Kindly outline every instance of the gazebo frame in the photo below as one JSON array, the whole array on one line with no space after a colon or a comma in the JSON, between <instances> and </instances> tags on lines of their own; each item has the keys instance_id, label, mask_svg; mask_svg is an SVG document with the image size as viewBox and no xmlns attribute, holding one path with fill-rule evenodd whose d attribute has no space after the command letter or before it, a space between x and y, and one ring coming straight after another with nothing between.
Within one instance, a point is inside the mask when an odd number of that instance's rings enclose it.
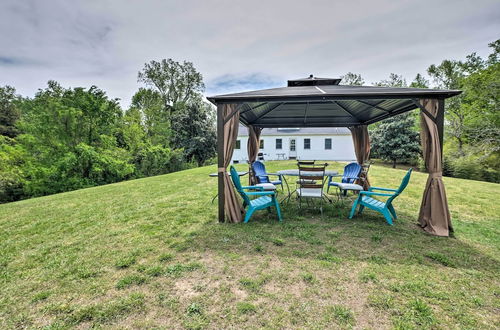
<instances>
[{"instance_id":1,"label":"gazebo frame","mask_svg":"<svg viewBox=\"0 0 500 330\"><path fill-rule=\"evenodd\" d=\"M445 99L460 94L460 90L449 90L363 86L347 86L339 85L340 79L311 77L289 81L286 87L207 97L217 108L218 195L218 221L239 222L241 217L238 213L242 211L237 205L237 200L226 172L232 155L238 128L238 121L249 128L249 160L255 160L258 150L258 143L261 129L269 127L278 128L301 127L349 127L352 133L358 162L366 161L369 156L369 143L367 125L416 109L420 109L422 125L421 135L424 157L429 173L420 211L419 220L423 229L432 234L447 237L452 229L442 178L442 157L444 125Z\"/></svg>"}]
</instances>

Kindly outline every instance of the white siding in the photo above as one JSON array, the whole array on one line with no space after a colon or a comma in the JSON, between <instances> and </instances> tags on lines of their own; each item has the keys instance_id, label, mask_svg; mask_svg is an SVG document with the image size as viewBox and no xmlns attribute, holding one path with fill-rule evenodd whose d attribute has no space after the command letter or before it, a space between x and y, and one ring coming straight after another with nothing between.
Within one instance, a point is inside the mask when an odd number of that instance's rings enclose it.
<instances>
[{"instance_id":1,"label":"white siding","mask_svg":"<svg viewBox=\"0 0 500 330\"><path fill-rule=\"evenodd\" d=\"M263 152L265 160L278 160L278 153L285 153L285 159L288 159L289 153L289 142L291 138L296 138L297 159L320 160L335 160L344 161L355 160L355 154L351 135L304 135L292 136L288 135L280 136L262 136L261 139L264 140L264 148L259 152ZM244 136L239 136L241 147L239 150L235 149L233 155L233 161L237 161L241 163L247 162L248 158L247 153L247 143L248 137ZM332 138L332 150L325 150L325 138ZM304 139L311 139L311 149L304 149ZM276 150L276 139L282 139L282 149Z\"/></svg>"}]
</instances>

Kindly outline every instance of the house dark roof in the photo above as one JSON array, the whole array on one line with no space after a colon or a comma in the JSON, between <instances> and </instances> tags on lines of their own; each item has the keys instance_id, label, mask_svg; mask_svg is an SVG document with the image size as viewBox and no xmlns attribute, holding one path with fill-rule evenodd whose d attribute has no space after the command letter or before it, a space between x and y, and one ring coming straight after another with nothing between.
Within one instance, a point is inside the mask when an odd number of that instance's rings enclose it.
<instances>
[{"instance_id":1,"label":"house dark roof","mask_svg":"<svg viewBox=\"0 0 500 330\"><path fill-rule=\"evenodd\" d=\"M289 128L291 129L283 128L266 128L262 130L261 136L291 136L314 135L349 135L351 134L349 129L344 127L306 127L304 128ZM238 132L238 136L248 136L248 131L246 127L240 124Z\"/></svg>"},{"instance_id":2,"label":"house dark roof","mask_svg":"<svg viewBox=\"0 0 500 330\"><path fill-rule=\"evenodd\" d=\"M311 77L288 81L288 87L275 88L207 97L209 101L215 104L233 103L238 104L240 111L240 120L243 124L261 127L345 127L373 123L392 116L417 108L416 103L418 99L429 98L448 98L460 94L460 90L449 90L368 86L354 86L338 85L341 79L329 78L318 78Z\"/></svg>"}]
</instances>

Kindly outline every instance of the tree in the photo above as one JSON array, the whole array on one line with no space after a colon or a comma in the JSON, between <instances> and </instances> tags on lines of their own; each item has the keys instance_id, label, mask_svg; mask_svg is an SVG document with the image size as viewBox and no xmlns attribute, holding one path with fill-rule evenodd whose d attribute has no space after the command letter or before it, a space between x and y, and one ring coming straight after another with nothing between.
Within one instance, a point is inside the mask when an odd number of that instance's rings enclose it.
<instances>
[{"instance_id":1,"label":"tree","mask_svg":"<svg viewBox=\"0 0 500 330\"><path fill-rule=\"evenodd\" d=\"M182 148L187 160L195 160L200 166L208 159L214 156L216 151L216 136L214 110L209 104L205 104L201 99L196 102L192 102L176 112L173 117L174 128L172 139L172 145L176 148Z\"/></svg>"},{"instance_id":2,"label":"tree","mask_svg":"<svg viewBox=\"0 0 500 330\"><path fill-rule=\"evenodd\" d=\"M356 74L351 72L349 72L342 76L341 77L341 85L359 86L363 85L365 81L364 80L360 74Z\"/></svg>"},{"instance_id":3,"label":"tree","mask_svg":"<svg viewBox=\"0 0 500 330\"><path fill-rule=\"evenodd\" d=\"M402 75L394 74L395 73L390 73L389 78L385 80L381 80L381 81L373 84L376 86L395 87L407 87L407 85L406 81Z\"/></svg>"},{"instance_id":4,"label":"tree","mask_svg":"<svg viewBox=\"0 0 500 330\"><path fill-rule=\"evenodd\" d=\"M486 62L479 57L475 52L466 57L466 61L448 60L444 60L438 65L431 64L426 72L433 78L434 82L439 88L452 89L462 89L466 77L485 68ZM460 156L464 156L464 144L467 143L467 122L471 114L466 107L462 107L464 94L448 99L445 105L445 110L446 122L450 129L447 130L448 134L456 140L458 144L458 151Z\"/></svg>"},{"instance_id":5,"label":"tree","mask_svg":"<svg viewBox=\"0 0 500 330\"><path fill-rule=\"evenodd\" d=\"M0 87L0 135L6 136L12 138L16 137L19 133L16 123L20 117L20 113L18 108L16 102L18 98L15 93L15 89L9 86Z\"/></svg>"},{"instance_id":6,"label":"tree","mask_svg":"<svg viewBox=\"0 0 500 330\"><path fill-rule=\"evenodd\" d=\"M414 113L407 112L384 120L376 125L370 134L373 155L392 162L395 169L396 162L407 162L416 158L420 152L419 134L416 128L416 117ZM407 87L406 81L402 75L391 73L387 79L374 84L378 86L395 87ZM415 83L424 85L423 77L419 75L415 79Z\"/></svg>"},{"instance_id":7,"label":"tree","mask_svg":"<svg viewBox=\"0 0 500 330\"><path fill-rule=\"evenodd\" d=\"M414 88L429 88L429 80L428 80L419 73L418 73L415 78L413 82L411 83L409 87Z\"/></svg>"},{"instance_id":8,"label":"tree","mask_svg":"<svg viewBox=\"0 0 500 330\"><path fill-rule=\"evenodd\" d=\"M79 87L72 89L64 89L56 81L49 81L48 86L45 90L39 90L34 99L22 102L22 116L19 124L25 133L35 136L38 142L47 146L51 146L63 151L73 148L81 142L95 146L99 143L101 135L113 135L116 126L122 115L122 112L117 101L108 99L105 92L93 85L88 89Z\"/></svg>"},{"instance_id":9,"label":"tree","mask_svg":"<svg viewBox=\"0 0 500 330\"><path fill-rule=\"evenodd\" d=\"M483 161L497 154L496 160L500 159L500 63L497 62L478 72L472 74L463 81L462 88L464 92L461 105L461 111L467 114L464 131L468 142L474 149L473 151L476 155L480 155ZM500 168L496 163L496 168ZM494 168L494 164L491 164Z\"/></svg>"},{"instance_id":10,"label":"tree","mask_svg":"<svg viewBox=\"0 0 500 330\"><path fill-rule=\"evenodd\" d=\"M392 162L393 168L395 168L397 162L407 162L416 158L420 152L419 134L414 129L414 119L409 112L393 117L389 118L380 123L380 124L376 129L371 132L371 149L373 154L385 160L388 160Z\"/></svg>"},{"instance_id":11,"label":"tree","mask_svg":"<svg viewBox=\"0 0 500 330\"><path fill-rule=\"evenodd\" d=\"M116 137L122 117L122 112L116 100L110 100L103 91L94 86L87 88L65 89L56 82L50 81L47 88L38 92L33 99L25 99L21 104L22 115L19 125L24 133L15 138L26 150L27 157L23 170L26 175L25 194L29 196L42 195L119 181L131 177L135 167L129 163L130 157L128 151L118 146Z\"/></svg>"},{"instance_id":12,"label":"tree","mask_svg":"<svg viewBox=\"0 0 500 330\"><path fill-rule=\"evenodd\" d=\"M161 95L165 109L169 115L178 103L187 103L198 94L202 93L204 89L203 76L194 68L193 63L185 61L182 64L171 59L163 59L160 61L152 61L145 64L143 69L138 74L138 81L144 83L148 86L153 88Z\"/></svg>"},{"instance_id":13,"label":"tree","mask_svg":"<svg viewBox=\"0 0 500 330\"><path fill-rule=\"evenodd\" d=\"M140 115L141 123L144 127L148 140L154 145L161 144L159 145L168 146L170 134L170 118L169 114L165 109L161 94L153 89L141 88L133 95L130 110L134 109L138 111Z\"/></svg>"}]
</instances>

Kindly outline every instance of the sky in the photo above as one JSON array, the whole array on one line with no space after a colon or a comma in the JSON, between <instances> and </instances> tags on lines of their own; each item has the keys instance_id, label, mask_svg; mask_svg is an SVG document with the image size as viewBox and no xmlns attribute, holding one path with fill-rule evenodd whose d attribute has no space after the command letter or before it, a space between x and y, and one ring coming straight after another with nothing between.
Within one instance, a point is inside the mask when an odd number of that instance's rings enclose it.
<instances>
[{"instance_id":1,"label":"sky","mask_svg":"<svg viewBox=\"0 0 500 330\"><path fill-rule=\"evenodd\" d=\"M203 76L206 87L205 96L265 88L286 86L286 79L307 77L311 74L320 77L339 77L348 72L361 73L367 85L387 78L391 72L403 75L409 82L419 73L425 73L429 64L438 64L444 59L463 59L473 51L484 57L489 54L488 43L500 38L500 0L480 0L358 1L323 0L307 1L288 0L284 1L194 0L173 1L163 0L81 0L0 0L0 86L11 85L23 96L33 96L38 89L47 87L47 80L56 80L66 87L87 87L95 85L106 91L111 98L119 98L122 106L127 107L133 94L141 85L137 80L137 74L147 61L169 58L179 61L190 61Z\"/></svg>"}]
</instances>

